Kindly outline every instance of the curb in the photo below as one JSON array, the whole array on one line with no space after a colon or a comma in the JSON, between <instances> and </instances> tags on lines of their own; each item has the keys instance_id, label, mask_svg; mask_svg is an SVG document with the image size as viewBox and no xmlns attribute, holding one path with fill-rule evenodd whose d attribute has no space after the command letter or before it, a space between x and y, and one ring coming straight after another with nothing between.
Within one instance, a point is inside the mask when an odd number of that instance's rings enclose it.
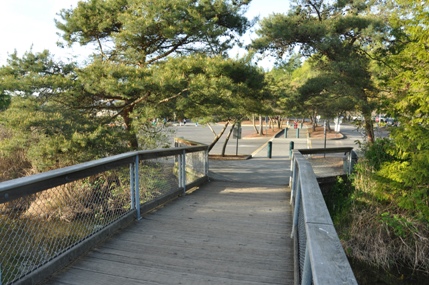
<instances>
[{"instance_id":1,"label":"curb","mask_svg":"<svg viewBox=\"0 0 429 285\"><path fill-rule=\"evenodd\" d=\"M257 149L251 154L249 159L251 159L252 158L264 148L268 145L268 142L273 141L273 139L280 135L283 131L284 130L280 130L275 134L261 146Z\"/></svg>"}]
</instances>

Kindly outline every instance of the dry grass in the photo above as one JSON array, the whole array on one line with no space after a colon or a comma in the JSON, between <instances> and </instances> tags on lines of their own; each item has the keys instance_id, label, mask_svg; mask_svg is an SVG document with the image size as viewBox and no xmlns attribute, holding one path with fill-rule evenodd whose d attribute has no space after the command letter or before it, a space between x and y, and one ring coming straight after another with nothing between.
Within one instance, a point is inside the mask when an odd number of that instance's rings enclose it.
<instances>
[{"instance_id":1,"label":"dry grass","mask_svg":"<svg viewBox=\"0 0 429 285\"><path fill-rule=\"evenodd\" d=\"M324 139L325 134L324 133L324 127L322 126L317 126L315 130L313 130L311 125L308 125L308 130L309 134L312 139ZM343 137L341 133L336 132L332 130L331 131L327 131L326 134L327 139L339 139Z\"/></svg>"},{"instance_id":2,"label":"dry grass","mask_svg":"<svg viewBox=\"0 0 429 285\"><path fill-rule=\"evenodd\" d=\"M26 176L33 173L31 163L26 159L25 155L24 150L15 151L13 156L0 156L0 182Z\"/></svg>"},{"instance_id":3,"label":"dry grass","mask_svg":"<svg viewBox=\"0 0 429 285\"><path fill-rule=\"evenodd\" d=\"M402 224L396 228L384 221L380 217L389 210L388 206L382 207L371 206L369 207L354 207L350 214L352 218L348 228L348 239L343 242L348 255L362 262L389 270L396 269L408 269L415 273L417 271L429 274L429 242L427 237L429 236L429 229L427 225L418 221L408 219L404 219ZM400 226L403 230L402 234L398 232Z\"/></svg>"},{"instance_id":4,"label":"dry grass","mask_svg":"<svg viewBox=\"0 0 429 285\"><path fill-rule=\"evenodd\" d=\"M371 168L363 166L356 174L354 178L355 191L353 195L353 203L349 211L339 227L339 233L343 238L343 245L348 255L357 260L391 272L393 271L400 272L407 271L413 274L417 272L429 275L429 224L425 221L414 218L412 214L396 205L394 199L387 199L382 195L386 195L374 179L370 179Z\"/></svg>"}]
</instances>

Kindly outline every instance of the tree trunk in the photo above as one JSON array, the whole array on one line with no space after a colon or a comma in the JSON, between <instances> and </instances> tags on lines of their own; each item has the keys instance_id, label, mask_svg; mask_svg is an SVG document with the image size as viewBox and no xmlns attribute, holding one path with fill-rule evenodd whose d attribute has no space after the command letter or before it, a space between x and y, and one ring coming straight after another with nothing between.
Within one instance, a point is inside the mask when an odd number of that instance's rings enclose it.
<instances>
[{"instance_id":1,"label":"tree trunk","mask_svg":"<svg viewBox=\"0 0 429 285\"><path fill-rule=\"evenodd\" d=\"M331 132L329 131L331 131L330 122L328 119L326 122L326 127L327 131Z\"/></svg>"},{"instance_id":2,"label":"tree trunk","mask_svg":"<svg viewBox=\"0 0 429 285\"><path fill-rule=\"evenodd\" d=\"M132 109L127 109L123 111L123 117L126 129L127 134L128 132L128 137L129 145L132 150L138 150L138 141L137 136L135 132L133 132L132 125L132 119L130 116L131 111L132 113Z\"/></svg>"},{"instance_id":3,"label":"tree trunk","mask_svg":"<svg viewBox=\"0 0 429 285\"><path fill-rule=\"evenodd\" d=\"M236 123L235 121L232 125L230 130L227 136L222 149L221 156L225 156L226 147L230 138L230 137L233 132L234 128L236 124Z\"/></svg>"},{"instance_id":4,"label":"tree trunk","mask_svg":"<svg viewBox=\"0 0 429 285\"><path fill-rule=\"evenodd\" d=\"M259 135L259 132L256 126L255 120L255 116L253 113L252 117L252 121L254 129L257 135L258 133Z\"/></svg>"},{"instance_id":5,"label":"tree trunk","mask_svg":"<svg viewBox=\"0 0 429 285\"><path fill-rule=\"evenodd\" d=\"M370 144L373 144L375 140L373 124L372 125L371 115L364 115L364 125L367 142Z\"/></svg>"},{"instance_id":6,"label":"tree trunk","mask_svg":"<svg viewBox=\"0 0 429 285\"><path fill-rule=\"evenodd\" d=\"M228 120L225 125L224 126L224 127L221 132L217 135L216 136L213 142L209 145L208 152L212 151L211 150L219 140L224 133L228 126L230 122ZM213 132L213 129L212 130Z\"/></svg>"},{"instance_id":7,"label":"tree trunk","mask_svg":"<svg viewBox=\"0 0 429 285\"><path fill-rule=\"evenodd\" d=\"M268 117L268 129L272 129L273 125L273 121L271 117Z\"/></svg>"},{"instance_id":8,"label":"tree trunk","mask_svg":"<svg viewBox=\"0 0 429 285\"><path fill-rule=\"evenodd\" d=\"M263 122L262 117L263 116L259 115L259 135L262 135L260 136L264 135L263 128Z\"/></svg>"},{"instance_id":9,"label":"tree trunk","mask_svg":"<svg viewBox=\"0 0 429 285\"><path fill-rule=\"evenodd\" d=\"M371 111L370 105L368 101L368 98L365 96L365 99L362 105L361 110L364 120L364 126L367 142L367 143L372 144L373 144L375 140L374 131L373 125L371 117L372 109ZM364 91L362 92L365 94Z\"/></svg>"}]
</instances>

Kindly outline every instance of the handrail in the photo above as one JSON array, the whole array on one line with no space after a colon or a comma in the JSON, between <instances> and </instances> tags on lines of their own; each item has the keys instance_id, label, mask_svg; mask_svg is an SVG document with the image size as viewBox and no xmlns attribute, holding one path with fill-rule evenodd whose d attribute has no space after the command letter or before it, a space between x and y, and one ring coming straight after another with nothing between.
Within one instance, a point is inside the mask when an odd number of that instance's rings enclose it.
<instances>
[{"instance_id":1,"label":"handrail","mask_svg":"<svg viewBox=\"0 0 429 285\"><path fill-rule=\"evenodd\" d=\"M164 157L183 154L184 149L188 153L207 150L207 146L196 146L194 147L183 147L168 149L130 152L83 163L29 176L6 181L0 183L0 204L53 187L66 183L72 182L87 176L103 172L107 170L134 162L137 155L141 160Z\"/></svg>"},{"instance_id":2,"label":"handrail","mask_svg":"<svg viewBox=\"0 0 429 285\"><path fill-rule=\"evenodd\" d=\"M333 285L338 284L357 284L356 280L341 244L332 221L310 162L304 156L299 150L294 150L291 162L291 187L292 193L291 198L291 202L294 208L292 236L294 240L295 250L295 284L309 284L322 285L329 284ZM325 149L330 153L343 152L343 148Z\"/></svg>"},{"instance_id":3,"label":"handrail","mask_svg":"<svg viewBox=\"0 0 429 285\"><path fill-rule=\"evenodd\" d=\"M101 241L107 238L117 230L140 218L141 212L146 212L184 193L187 188L199 185L208 181L208 146L197 146L130 152L29 176L11 180L0 183L0 285L16 283L37 284Z\"/></svg>"},{"instance_id":4,"label":"handrail","mask_svg":"<svg viewBox=\"0 0 429 285\"><path fill-rule=\"evenodd\" d=\"M299 152L304 155L312 154L329 153L348 153L352 151L353 149L353 147L339 147L335 148L321 148L303 149L299 149Z\"/></svg>"}]
</instances>

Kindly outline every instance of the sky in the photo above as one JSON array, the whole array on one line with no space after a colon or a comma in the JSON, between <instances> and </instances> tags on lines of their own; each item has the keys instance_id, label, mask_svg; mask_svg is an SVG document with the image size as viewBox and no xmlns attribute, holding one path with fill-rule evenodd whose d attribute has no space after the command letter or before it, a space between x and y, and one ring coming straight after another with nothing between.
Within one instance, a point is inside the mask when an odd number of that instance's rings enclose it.
<instances>
[{"instance_id":1,"label":"sky","mask_svg":"<svg viewBox=\"0 0 429 285\"><path fill-rule=\"evenodd\" d=\"M20 57L32 47L32 52L40 52L47 49L58 58L65 59L69 58L75 55L85 54L85 49L77 46L70 49L62 49L57 47L57 42L61 39L57 34L58 31L55 26L54 19L58 18L57 14L61 9L75 7L79 0L0 0L0 33L0 66L5 64L9 54L13 53L15 49ZM265 17L273 13L287 13L289 6L289 0L252 0L252 1L246 14L250 19L256 16ZM268 59L260 64L269 66L272 61Z\"/></svg>"}]
</instances>

